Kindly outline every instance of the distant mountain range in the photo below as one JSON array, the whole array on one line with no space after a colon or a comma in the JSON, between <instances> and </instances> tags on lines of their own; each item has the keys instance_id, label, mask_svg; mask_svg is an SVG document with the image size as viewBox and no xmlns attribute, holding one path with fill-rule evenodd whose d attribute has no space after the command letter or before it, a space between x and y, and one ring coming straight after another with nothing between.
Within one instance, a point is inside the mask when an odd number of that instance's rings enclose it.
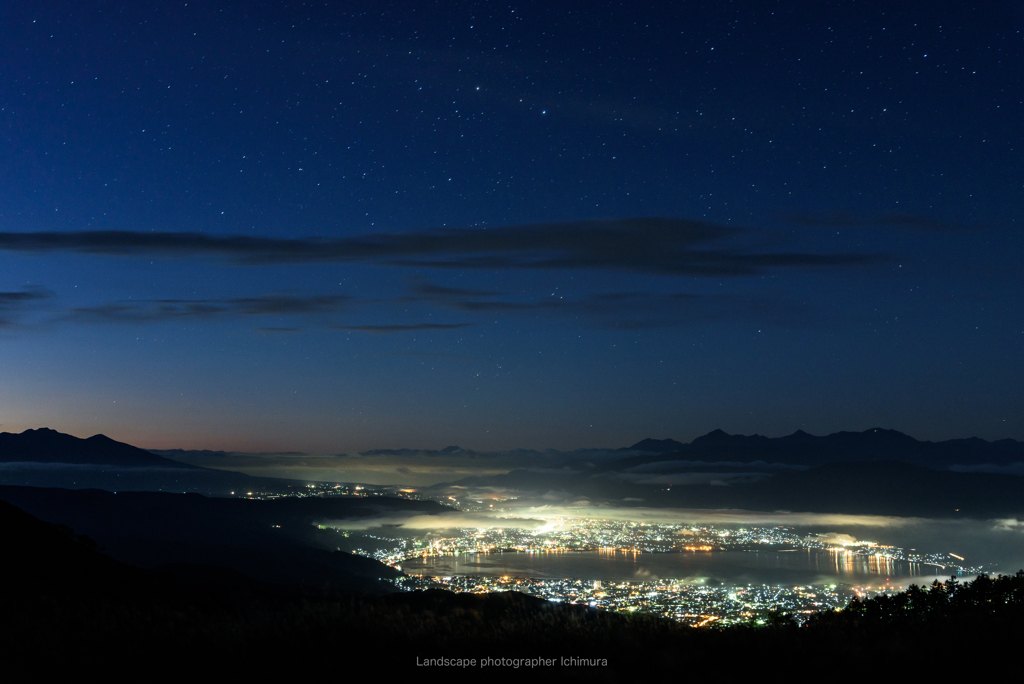
<instances>
[{"instance_id":1,"label":"distant mountain range","mask_svg":"<svg viewBox=\"0 0 1024 684\"><path fill-rule=\"evenodd\" d=\"M797 466L817 466L839 462L894 461L936 468L959 466L967 468L985 465L1005 466L1024 462L1024 442L1008 439L989 442L978 438L957 439L935 442L918 440L895 430L875 428L860 432L840 432L818 437L799 430L788 436L773 438L756 435L730 435L721 430L715 430L686 444L673 439L645 439L619 450L623 457L601 459L601 469L617 471L660 462L673 461L713 464L787 464ZM185 454L226 455L230 452L166 450L146 450L111 439L101 434L82 439L47 428L27 430L19 434L0 432L0 463L64 464L82 466L108 466L122 468L156 468L217 473L225 472L189 464L166 457ZM381 449L362 452L362 456L430 456L487 455L455 446L437 450L413 449ZM559 465L591 457L588 450L573 452L522 452L534 466L538 457L546 456Z\"/></svg>"},{"instance_id":2,"label":"distant mountain range","mask_svg":"<svg viewBox=\"0 0 1024 684\"><path fill-rule=\"evenodd\" d=\"M1020 516L1024 509L1024 443L1009 439L991 442L975 438L937 442L919 441L900 432L878 428L859 432L840 432L819 438L801 431L782 438L734 435L717 430L685 444L671 439L645 439L623 450L621 457L601 460L561 460L547 468L523 467L504 474L465 478L429 489L439 495L479 496L498 491L543 505L552 503L712 509L735 508L766 511L780 510L808 512L940 517L977 517Z\"/></svg>"},{"instance_id":3,"label":"distant mountain range","mask_svg":"<svg viewBox=\"0 0 1024 684\"><path fill-rule=\"evenodd\" d=\"M584 499L591 502L662 507L721 508L943 516L1024 515L1024 443L1009 439L992 442L976 438L932 442L918 440L897 431L878 428L859 432L840 432L820 437L800 431L784 437L730 435L718 429L687 444L670 439L645 439L623 450L607 450L597 459L589 452L523 452L523 458L507 458L509 473L472 477L430 487L432 494L443 495L497 489L550 502ZM83 440L45 428L16 434L0 433L0 485L189 492L226 497L237 491L293 491L304 484L293 480L251 477L245 474L184 464L99 435ZM440 450L384 450L364 453L430 459L494 456L451 447ZM403 478L397 468L394 475L397 484Z\"/></svg>"},{"instance_id":4,"label":"distant mountain range","mask_svg":"<svg viewBox=\"0 0 1024 684\"><path fill-rule=\"evenodd\" d=\"M196 467L161 457L143 449L113 440L101 434L83 439L45 428L31 429L18 434L4 432L0 434L0 463L22 462L71 464L78 465L105 465L125 467L150 467L188 469L196 469Z\"/></svg>"},{"instance_id":5,"label":"distant mountain range","mask_svg":"<svg viewBox=\"0 0 1024 684\"><path fill-rule=\"evenodd\" d=\"M377 449L361 452L360 455L365 456L375 456L379 455L394 456L412 456L416 455L431 456L476 455L476 452L464 449L458 446L449 446L439 450L394 449Z\"/></svg>"},{"instance_id":6,"label":"distant mountain range","mask_svg":"<svg viewBox=\"0 0 1024 684\"><path fill-rule=\"evenodd\" d=\"M658 439L646 438L635 444L619 450L624 451L637 451L655 453L668 453L684 449L687 445L672 439Z\"/></svg>"},{"instance_id":7,"label":"distant mountain range","mask_svg":"<svg viewBox=\"0 0 1024 684\"><path fill-rule=\"evenodd\" d=\"M116 491L158 491L191 492L215 496L229 496L236 491L284 491L293 486L302 486L298 481L273 478L253 477L242 473L206 468L181 462L99 435L83 439L47 428L27 430L19 434L0 432L0 485L12 485L79 489L94 488Z\"/></svg>"},{"instance_id":8,"label":"distant mountain range","mask_svg":"<svg viewBox=\"0 0 1024 684\"><path fill-rule=\"evenodd\" d=\"M1001 465L1024 462L1024 442L1008 439L991 442L977 438L956 439L937 442L921 441L895 430L875 428L860 432L839 432L820 437L799 430L788 436L777 438L759 436L730 435L721 430L715 430L686 444L669 439L662 440L644 439L627 450L645 453L607 464L609 468L616 469L665 460L701 461L710 463L731 462L749 463L753 462L778 463L813 466L842 462L875 461L897 461L930 467L967 466L988 464Z\"/></svg>"}]
</instances>

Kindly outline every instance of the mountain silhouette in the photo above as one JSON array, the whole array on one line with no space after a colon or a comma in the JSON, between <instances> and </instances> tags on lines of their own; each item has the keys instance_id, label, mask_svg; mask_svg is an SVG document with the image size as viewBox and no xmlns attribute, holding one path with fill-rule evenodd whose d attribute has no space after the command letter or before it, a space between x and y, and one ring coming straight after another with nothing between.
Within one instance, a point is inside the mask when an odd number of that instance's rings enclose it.
<instances>
[{"instance_id":1,"label":"mountain silhouette","mask_svg":"<svg viewBox=\"0 0 1024 684\"><path fill-rule=\"evenodd\" d=\"M670 440L642 440L629 450L649 452L643 455L631 456L605 465L607 469L616 470L664 460L744 463L761 462L808 466L818 466L831 463L873 461L896 461L924 466L945 468L950 466L1005 465L1024 462L1024 442L1007 439L990 442L976 437L935 442L918 440L894 429L873 428L860 432L845 431L817 437L800 430L785 437L771 438L759 435L730 435L721 430L715 430L686 444Z\"/></svg>"},{"instance_id":2,"label":"mountain silhouette","mask_svg":"<svg viewBox=\"0 0 1024 684\"><path fill-rule=\"evenodd\" d=\"M437 456L466 455L473 456L476 452L453 445L439 450L423 449L410 449L406 448L392 449L376 449L360 452L361 456L397 456L401 457L420 456Z\"/></svg>"},{"instance_id":3,"label":"mountain silhouette","mask_svg":"<svg viewBox=\"0 0 1024 684\"><path fill-rule=\"evenodd\" d=\"M662 453L673 452L685 447L685 444L672 439L658 439L646 438L625 449L629 451L636 451L656 453Z\"/></svg>"},{"instance_id":4,"label":"mountain silhouette","mask_svg":"<svg viewBox=\"0 0 1024 684\"><path fill-rule=\"evenodd\" d=\"M438 513L447 509L436 503L387 497L289 497L273 500L204 497L200 495L162 492L140 492L0 486L0 499L44 521L67 526L97 542L114 560L147 569L191 567L192 574L198 565L236 572L263 583L321 589L328 587L376 592L394 590L389 584L378 582L378 578L395 578L400 573L375 560L340 551L337 547L343 537L333 530L321 529L317 523L372 517L389 513Z\"/></svg>"},{"instance_id":5,"label":"mountain silhouette","mask_svg":"<svg viewBox=\"0 0 1024 684\"><path fill-rule=\"evenodd\" d=\"M0 432L0 462L60 463L78 465L107 465L123 467L153 467L187 469L192 470L196 467L158 456L147 451L109 438L101 434L82 439L44 427L37 429L29 429L19 434Z\"/></svg>"},{"instance_id":6,"label":"mountain silhouette","mask_svg":"<svg viewBox=\"0 0 1024 684\"><path fill-rule=\"evenodd\" d=\"M215 496L230 496L237 491L288 491L304 484L293 480L250 476L243 473L204 467L181 462L99 435L83 439L47 428L27 430L19 434L0 433L0 470L0 485L85 489L94 488L116 491L158 491L191 492Z\"/></svg>"},{"instance_id":7,"label":"mountain silhouette","mask_svg":"<svg viewBox=\"0 0 1024 684\"><path fill-rule=\"evenodd\" d=\"M98 551L95 542L87 537L77 536L67 526L50 524L0 499L0 538L4 551L4 563L0 565L0 577L6 587L15 587L20 591L39 589L52 590L54 586L74 590L108 588L138 582L143 573L137 569L114 560Z\"/></svg>"}]
</instances>

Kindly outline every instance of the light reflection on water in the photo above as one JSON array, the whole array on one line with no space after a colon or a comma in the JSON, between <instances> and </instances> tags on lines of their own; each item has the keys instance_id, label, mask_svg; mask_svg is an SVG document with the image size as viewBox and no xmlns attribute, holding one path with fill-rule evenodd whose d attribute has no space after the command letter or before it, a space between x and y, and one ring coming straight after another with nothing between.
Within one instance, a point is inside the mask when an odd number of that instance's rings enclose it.
<instances>
[{"instance_id":1,"label":"light reflection on water","mask_svg":"<svg viewBox=\"0 0 1024 684\"><path fill-rule=\"evenodd\" d=\"M713 580L727 584L805 585L810 584L876 584L889 580L898 585L930 583L935 576L948 577L949 573L938 566L897 561L882 557L813 549L801 549L792 551L749 551L637 553L614 550L575 552L509 552L428 557L405 561L402 566L407 573L437 576L474 575L531 577L537 579L572 578L615 581L667 579Z\"/></svg>"}]
</instances>

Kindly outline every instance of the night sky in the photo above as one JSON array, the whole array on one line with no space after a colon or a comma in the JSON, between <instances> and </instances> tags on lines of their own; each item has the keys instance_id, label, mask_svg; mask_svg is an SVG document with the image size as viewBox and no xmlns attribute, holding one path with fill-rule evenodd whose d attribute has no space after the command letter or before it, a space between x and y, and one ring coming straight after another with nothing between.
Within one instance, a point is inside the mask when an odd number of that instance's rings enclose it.
<instances>
[{"instance_id":1,"label":"night sky","mask_svg":"<svg viewBox=\"0 0 1024 684\"><path fill-rule=\"evenodd\" d=\"M335 452L397 447L473 449L619 447L646 437L689 439L714 429L771 435L888 427L925 439L1024 437L1024 243L1019 215L1024 197L1024 2L528 2L102 2L80 0L0 5L0 431L47 427L82 436L100 433L144 447Z\"/></svg>"}]
</instances>

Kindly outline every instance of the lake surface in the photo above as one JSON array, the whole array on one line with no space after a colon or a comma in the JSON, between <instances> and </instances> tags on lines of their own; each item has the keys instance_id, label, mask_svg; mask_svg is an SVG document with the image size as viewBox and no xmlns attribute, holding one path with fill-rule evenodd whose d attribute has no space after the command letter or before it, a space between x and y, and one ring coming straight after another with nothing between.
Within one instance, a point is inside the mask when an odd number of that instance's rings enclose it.
<instances>
[{"instance_id":1,"label":"lake surface","mask_svg":"<svg viewBox=\"0 0 1024 684\"><path fill-rule=\"evenodd\" d=\"M465 554L414 559L401 564L406 573L433 576L478 575L527 577L538 579L578 578L587 580L636 581L660 579L713 580L727 584L805 585L816 584L879 585L890 581L893 585L904 586L911 583L928 584L937 576L946 579L950 575L937 566L888 561L872 556L839 553L813 549L801 549L793 551L749 551L649 553L637 554L614 551Z\"/></svg>"}]
</instances>

